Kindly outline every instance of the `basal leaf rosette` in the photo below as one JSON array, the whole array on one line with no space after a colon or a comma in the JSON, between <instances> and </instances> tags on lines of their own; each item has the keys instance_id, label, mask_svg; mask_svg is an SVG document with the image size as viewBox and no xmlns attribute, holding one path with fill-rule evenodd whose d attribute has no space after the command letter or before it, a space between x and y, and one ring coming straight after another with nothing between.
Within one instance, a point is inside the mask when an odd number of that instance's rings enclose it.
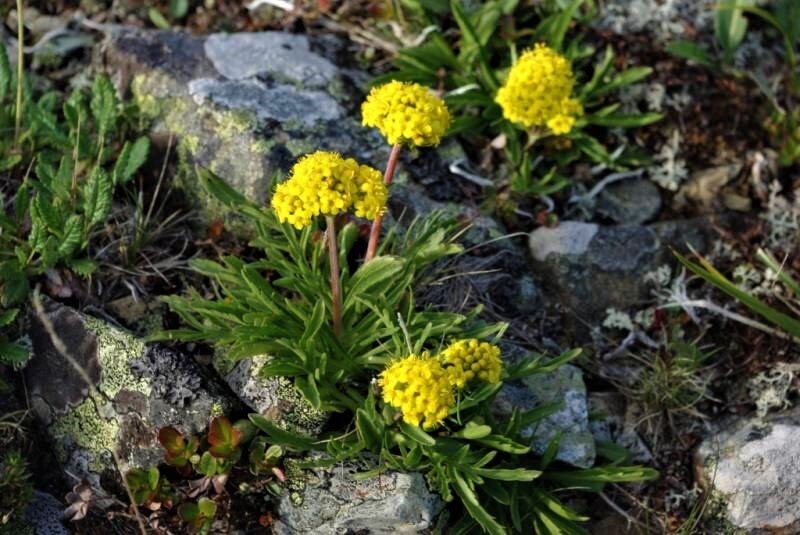
<instances>
[{"instance_id":1,"label":"basal leaf rosette","mask_svg":"<svg viewBox=\"0 0 800 535\"><path fill-rule=\"evenodd\" d=\"M299 230L308 226L316 216L333 216L352 209L356 216L366 218L374 218L384 210L389 195L380 172L351 158L346 159L334 152L318 151L301 158L293 167L289 179L278 185L273 195L271 203L280 222L287 222Z\"/></svg>"},{"instance_id":2,"label":"basal leaf rosette","mask_svg":"<svg viewBox=\"0 0 800 535\"><path fill-rule=\"evenodd\" d=\"M421 85L409 82L392 81L386 84L373 88L362 105L363 125L377 128L391 145L404 144L416 146L437 146L449 127L451 120L450 114L443 100L435 95L427 88Z\"/></svg>"},{"instance_id":3,"label":"basal leaf rosette","mask_svg":"<svg viewBox=\"0 0 800 535\"><path fill-rule=\"evenodd\" d=\"M581 103L571 96L575 84L575 80L569 60L544 44L540 43L523 53L512 67L504 84L498 91L495 100L501 107L505 118L526 128L537 127L547 127L552 133L557 135L569 133L573 127L577 118L584 113Z\"/></svg>"}]
</instances>

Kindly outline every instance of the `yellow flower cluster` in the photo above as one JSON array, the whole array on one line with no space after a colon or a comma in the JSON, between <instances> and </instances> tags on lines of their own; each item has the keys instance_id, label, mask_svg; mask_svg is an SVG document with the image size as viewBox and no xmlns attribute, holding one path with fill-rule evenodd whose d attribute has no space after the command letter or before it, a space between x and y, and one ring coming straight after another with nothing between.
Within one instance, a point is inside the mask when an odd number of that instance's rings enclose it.
<instances>
[{"instance_id":1,"label":"yellow flower cluster","mask_svg":"<svg viewBox=\"0 0 800 535\"><path fill-rule=\"evenodd\" d=\"M384 401L401 410L404 421L412 425L422 425L426 428L432 428L445 419L455 402L453 390L447 373L438 359L423 354L422 356L413 355L393 363L380 374L379 381Z\"/></svg>"},{"instance_id":2,"label":"yellow flower cluster","mask_svg":"<svg viewBox=\"0 0 800 535\"><path fill-rule=\"evenodd\" d=\"M499 347L485 342L481 342L475 339L457 341L448 346L440 355L455 387L462 388L472 379L477 378L490 383L500 382L502 364Z\"/></svg>"},{"instance_id":3,"label":"yellow flower cluster","mask_svg":"<svg viewBox=\"0 0 800 535\"><path fill-rule=\"evenodd\" d=\"M502 365L499 348L491 344L472 339L456 341L435 357L413 355L394 362L380 374L378 382L381 388L383 401L400 410L404 421L412 425L422 425L426 428L433 428L444 420L455 403L454 391L463 389L472 379L478 378L486 382L495 383L500 381Z\"/></svg>"},{"instance_id":4,"label":"yellow flower cluster","mask_svg":"<svg viewBox=\"0 0 800 535\"><path fill-rule=\"evenodd\" d=\"M380 172L351 158L345 159L337 153L318 151L304 157L293 166L289 179L277 186L272 198L272 206L280 222L287 222L299 229L309 225L314 217L320 215L335 215L352 207L356 216L372 219L381 213L387 203L388 193Z\"/></svg>"},{"instance_id":5,"label":"yellow flower cluster","mask_svg":"<svg viewBox=\"0 0 800 535\"><path fill-rule=\"evenodd\" d=\"M502 107L504 117L512 122L519 123L528 128L535 126L546 126L555 134L566 134L571 130L577 117L583 114L582 104L571 95L575 81L569 60L540 42L531 50L525 51L511 69L504 85L498 90L495 100Z\"/></svg>"},{"instance_id":6,"label":"yellow flower cluster","mask_svg":"<svg viewBox=\"0 0 800 535\"><path fill-rule=\"evenodd\" d=\"M426 88L416 83L392 81L386 84L372 89L362 105L363 125L377 128L386 137L389 144L408 143L417 146L437 146L449 127L451 119L450 114L443 100L433 94Z\"/></svg>"}]
</instances>

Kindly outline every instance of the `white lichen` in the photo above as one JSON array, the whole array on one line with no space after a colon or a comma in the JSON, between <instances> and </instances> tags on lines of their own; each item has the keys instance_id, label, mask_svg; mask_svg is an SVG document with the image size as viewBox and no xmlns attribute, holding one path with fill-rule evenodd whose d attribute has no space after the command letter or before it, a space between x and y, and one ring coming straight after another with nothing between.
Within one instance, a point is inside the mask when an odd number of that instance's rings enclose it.
<instances>
[{"instance_id":1,"label":"white lichen","mask_svg":"<svg viewBox=\"0 0 800 535\"><path fill-rule=\"evenodd\" d=\"M685 160L679 157L681 149L681 135L678 129L674 127L668 139L661 147L655 157L656 164L648 168L650 179L661 187L669 191L677 191L681 183L687 179L688 175L688 171Z\"/></svg>"},{"instance_id":2,"label":"white lichen","mask_svg":"<svg viewBox=\"0 0 800 535\"><path fill-rule=\"evenodd\" d=\"M763 417L773 409L781 410L792 406L788 398L791 392L795 389L794 384L797 373L800 369L800 365L786 362L778 362L772 367L760 373L748 381L748 390L751 400L755 403L758 416Z\"/></svg>"}]
</instances>

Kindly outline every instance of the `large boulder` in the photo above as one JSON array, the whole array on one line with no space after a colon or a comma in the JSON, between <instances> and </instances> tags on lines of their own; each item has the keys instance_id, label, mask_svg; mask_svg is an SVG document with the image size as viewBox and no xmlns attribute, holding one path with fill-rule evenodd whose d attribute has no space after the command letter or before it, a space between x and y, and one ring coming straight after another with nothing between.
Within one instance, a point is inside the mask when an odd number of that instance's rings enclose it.
<instances>
[{"instance_id":1,"label":"large boulder","mask_svg":"<svg viewBox=\"0 0 800 535\"><path fill-rule=\"evenodd\" d=\"M300 470L287 466L287 476L291 492L285 493L279 500L277 507L279 519L275 526L275 533L282 535L308 533L323 535L332 535L340 533L367 533L374 535L428 532L443 506L441 499L429 490L422 474L387 471L368 479L354 479L354 474L375 468L375 464L367 459L359 461L348 462L329 468Z\"/></svg>"},{"instance_id":2,"label":"large boulder","mask_svg":"<svg viewBox=\"0 0 800 535\"><path fill-rule=\"evenodd\" d=\"M163 459L163 452L156 439L158 429L171 424L185 433L198 433L205 429L211 417L239 410L238 404L231 398L189 358L157 345L147 345L140 339L112 325L52 301L44 302L47 322L42 322L36 313L31 312L29 334L33 347L32 358L24 370L32 407L49 432L58 458L67 472L79 478L86 478L95 488L102 488L106 482L118 482L120 477L111 451L116 452L125 472L131 468L153 466ZM92 396L84 378L64 356L64 352L77 362L92 382L96 395Z\"/></svg>"},{"instance_id":3,"label":"large boulder","mask_svg":"<svg viewBox=\"0 0 800 535\"><path fill-rule=\"evenodd\" d=\"M800 407L767 418L747 417L733 420L702 443L695 453L694 462L696 478L711 496L710 503L717 505L719 529L729 533L731 526L749 533L800 533Z\"/></svg>"},{"instance_id":4,"label":"large boulder","mask_svg":"<svg viewBox=\"0 0 800 535\"><path fill-rule=\"evenodd\" d=\"M210 169L238 191L260 204L267 201L274 178L287 172L298 157L316 150L337 151L380 169L384 167L390 148L378 132L361 126L357 111L364 94L362 88L366 76L352 70L341 69L323 55L325 49L308 36L281 32L222 34L194 37L184 33L117 28L110 31L101 49L98 62L114 77L119 91L130 94L145 116L153 120L152 133L157 140L174 134L183 162L182 185L207 219L223 218L234 231L236 218L206 196L197 185L193 169L195 165ZM437 188L445 187L449 162L466 158L460 146L452 142L443 149L421 151L416 154L403 150L398 181L413 175L417 177L437 177Z\"/></svg>"}]
</instances>

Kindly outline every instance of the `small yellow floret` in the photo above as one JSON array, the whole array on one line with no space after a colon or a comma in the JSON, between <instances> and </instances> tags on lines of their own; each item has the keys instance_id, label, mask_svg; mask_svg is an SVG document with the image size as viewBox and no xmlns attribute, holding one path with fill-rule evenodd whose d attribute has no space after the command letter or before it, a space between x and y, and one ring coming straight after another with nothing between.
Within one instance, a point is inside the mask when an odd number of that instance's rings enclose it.
<instances>
[{"instance_id":1,"label":"small yellow floret","mask_svg":"<svg viewBox=\"0 0 800 535\"><path fill-rule=\"evenodd\" d=\"M280 222L287 222L299 229L308 226L317 215L336 215L353 207L356 216L373 219L384 209L389 194L379 171L365 165L361 165L354 159L345 159L337 153L318 151L300 159L293 167L289 179L278 185L273 195L271 203Z\"/></svg>"},{"instance_id":2,"label":"small yellow floret","mask_svg":"<svg viewBox=\"0 0 800 535\"><path fill-rule=\"evenodd\" d=\"M393 363L382 372L379 377L383 400L401 411L403 420L410 425L421 425L428 429L433 428L444 420L455 403L455 399L448 375L439 360L425 355L420 356L412 355Z\"/></svg>"},{"instance_id":3,"label":"small yellow floret","mask_svg":"<svg viewBox=\"0 0 800 535\"><path fill-rule=\"evenodd\" d=\"M582 106L579 101L571 96L575 80L569 61L546 45L539 43L531 50L524 52L510 70L507 80L497 93L495 100L502 107L504 117L510 121L521 124L527 128L536 126L549 128L553 134L566 134L573 128L576 118L583 114Z\"/></svg>"},{"instance_id":4,"label":"small yellow floret","mask_svg":"<svg viewBox=\"0 0 800 535\"><path fill-rule=\"evenodd\" d=\"M498 383L501 378L502 364L500 348L492 344L474 339L456 341L443 350L439 355L451 382L454 387L461 389L472 379L477 378L490 383Z\"/></svg>"},{"instance_id":5,"label":"small yellow floret","mask_svg":"<svg viewBox=\"0 0 800 535\"><path fill-rule=\"evenodd\" d=\"M394 81L372 89L362 105L363 125L377 128L391 145L401 143L422 146L437 146L449 127L451 119L450 114L443 100L432 93L426 88L416 83Z\"/></svg>"}]
</instances>

